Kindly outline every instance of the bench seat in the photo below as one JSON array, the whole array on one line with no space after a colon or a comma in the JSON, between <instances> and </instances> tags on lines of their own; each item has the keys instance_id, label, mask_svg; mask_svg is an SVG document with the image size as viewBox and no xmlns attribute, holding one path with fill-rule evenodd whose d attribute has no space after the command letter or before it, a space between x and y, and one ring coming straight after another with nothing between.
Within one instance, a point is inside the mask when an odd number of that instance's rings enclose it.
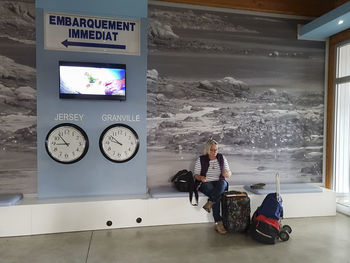
<instances>
[{"instance_id":1,"label":"bench seat","mask_svg":"<svg viewBox=\"0 0 350 263\"><path fill-rule=\"evenodd\" d=\"M23 194L19 193L14 193L16 194L0 194L0 206L9 206L17 204L23 197Z\"/></svg>"},{"instance_id":2,"label":"bench seat","mask_svg":"<svg viewBox=\"0 0 350 263\"><path fill-rule=\"evenodd\" d=\"M318 186L306 183L290 183L288 184L281 184L280 187L280 192L281 194L302 193L318 193L323 192L322 188ZM244 189L249 192L260 195L267 195L265 194L276 192L276 184L267 184L261 189L253 189L248 185L244 185Z\"/></svg>"},{"instance_id":3,"label":"bench seat","mask_svg":"<svg viewBox=\"0 0 350 263\"><path fill-rule=\"evenodd\" d=\"M187 197L189 196L188 192L182 192L178 191L175 187L171 186L159 186L161 187L157 187L151 188L149 189L149 193L152 198L163 198L182 197ZM199 192L199 196L205 196L203 193Z\"/></svg>"}]
</instances>

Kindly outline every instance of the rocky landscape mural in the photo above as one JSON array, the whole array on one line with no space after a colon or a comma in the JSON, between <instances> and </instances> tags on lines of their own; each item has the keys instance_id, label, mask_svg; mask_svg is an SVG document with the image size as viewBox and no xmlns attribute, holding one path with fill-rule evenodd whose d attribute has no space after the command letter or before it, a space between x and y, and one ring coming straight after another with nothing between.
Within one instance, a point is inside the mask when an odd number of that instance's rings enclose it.
<instances>
[{"instance_id":1,"label":"rocky landscape mural","mask_svg":"<svg viewBox=\"0 0 350 263\"><path fill-rule=\"evenodd\" d=\"M36 76L35 65L35 14L34 1L0 1L0 14L1 18L0 23L0 193L17 192L28 194L36 193L37 168L36 159L36 91L35 80Z\"/></svg>"},{"instance_id":2,"label":"rocky landscape mural","mask_svg":"<svg viewBox=\"0 0 350 263\"><path fill-rule=\"evenodd\" d=\"M212 12L213 11L150 5L149 9L148 48L148 106L147 110L148 122L148 183L149 187L169 185L171 176L181 169L192 170L195 159L203 150L206 141L211 137L219 141L219 149L227 158L233 173L229 184L272 183L276 172L280 174L282 183L322 182L324 92L324 43L318 42L297 40L297 24L304 24L308 22L295 19L233 13Z\"/></svg>"}]
</instances>

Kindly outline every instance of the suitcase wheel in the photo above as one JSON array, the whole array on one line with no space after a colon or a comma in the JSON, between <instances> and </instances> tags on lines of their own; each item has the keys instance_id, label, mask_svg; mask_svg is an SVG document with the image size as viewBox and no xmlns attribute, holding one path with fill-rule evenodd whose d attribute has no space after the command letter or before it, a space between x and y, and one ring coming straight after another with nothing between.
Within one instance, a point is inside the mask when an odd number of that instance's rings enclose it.
<instances>
[{"instance_id":1,"label":"suitcase wheel","mask_svg":"<svg viewBox=\"0 0 350 263\"><path fill-rule=\"evenodd\" d=\"M282 230L284 230L288 232L290 234L292 231L291 227L288 225L283 225Z\"/></svg>"},{"instance_id":2,"label":"suitcase wheel","mask_svg":"<svg viewBox=\"0 0 350 263\"><path fill-rule=\"evenodd\" d=\"M279 233L279 238L283 241L288 241L289 239L289 235L287 231L283 230L282 229Z\"/></svg>"}]
</instances>

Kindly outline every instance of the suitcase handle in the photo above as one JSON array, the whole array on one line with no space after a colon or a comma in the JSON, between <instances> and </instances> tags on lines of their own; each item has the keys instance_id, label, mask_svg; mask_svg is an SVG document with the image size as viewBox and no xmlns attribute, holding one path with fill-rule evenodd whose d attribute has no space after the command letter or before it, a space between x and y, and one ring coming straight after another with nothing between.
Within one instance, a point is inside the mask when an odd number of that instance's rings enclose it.
<instances>
[{"instance_id":1,"label":"suitcase handle","mask_svg":"<svg viewBox=\"0 0 350 263\"><path fill-rule=\"evenodd\" d=\"M226 197L231 197L238 196L245 197L248 195L244 193L234 193L232 194L225 194Z\"/></svg>"}]
</instances>

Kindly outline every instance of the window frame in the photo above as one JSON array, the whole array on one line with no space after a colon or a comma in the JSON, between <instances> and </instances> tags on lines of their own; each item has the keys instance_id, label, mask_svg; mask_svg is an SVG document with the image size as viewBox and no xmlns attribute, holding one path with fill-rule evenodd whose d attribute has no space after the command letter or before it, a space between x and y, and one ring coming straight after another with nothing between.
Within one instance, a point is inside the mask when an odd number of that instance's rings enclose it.
<instances>
[{"instance_id":1,"label":"window frame","mask_svg":"<svg viewBox=\"0 0 350 263\"><path fill-rule=\"evenodd\" d=\"M333 133L334 121L334 110L335 88L336 82L336 64L337 48L338 46L350 41L350 29L348 29L330 37L329 40L328 54L329 54L328 74L327 97L327 108L326 139L326 153L325 176L325 187L331 189L332 185L333 175L332 173L333 169L333 157L334 137ZM342 78L338 78L341 80L342 80Z\"/></svg>"}]
</instances>

